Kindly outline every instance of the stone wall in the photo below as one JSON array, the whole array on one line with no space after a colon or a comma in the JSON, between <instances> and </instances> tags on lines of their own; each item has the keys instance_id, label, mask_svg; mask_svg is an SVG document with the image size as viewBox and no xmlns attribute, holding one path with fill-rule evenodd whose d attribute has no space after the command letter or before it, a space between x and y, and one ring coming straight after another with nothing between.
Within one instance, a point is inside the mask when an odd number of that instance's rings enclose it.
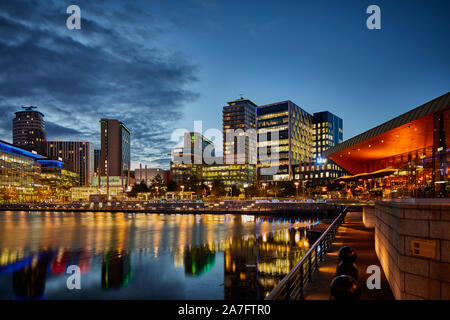
<instances>
[{"instance_id":1,"label":"stone wall","mask_svg":"<svg viewBox=\"0 0 450 320\"><path fill-rule=\"evenodd\" d=\"M396 299L450 299L450 201L446 199L430 201L410 199L395 201L377 201L375 205L375 250L391 287L393 293Z\"/></svg>"},{"instance_id":2,"label":"stone wall","mask_svg":"<svg viewBox=\"0 0 450 320\"><path fill-rule=\"evenodd\" d=\"M375 226L375 207L370 205L365 205L367 206L363 206L363 222L365 227L369 229L373 229Z\"/></svg>"}]
</instances>

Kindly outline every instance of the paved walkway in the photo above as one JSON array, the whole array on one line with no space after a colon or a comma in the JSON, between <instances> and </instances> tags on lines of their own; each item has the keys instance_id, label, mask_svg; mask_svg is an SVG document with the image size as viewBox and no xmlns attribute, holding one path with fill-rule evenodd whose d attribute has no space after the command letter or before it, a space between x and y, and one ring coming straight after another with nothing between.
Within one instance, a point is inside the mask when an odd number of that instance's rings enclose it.
<instances>
[{"instance_id":1,"label":"paved walkway","mask_svg":"<svg viewBox=\"0 0 450 320\"><path fill-rule=\"evenodd\" d=\"M319 268L313 275L313 282L306 285L304 293L305 300L328 300L330 295L330 283L335 276L338 259L338 251L343 246L350 246L354 248L357 253L356 263L358 270L358 279L361 289L360 300L390 300L394 299L393 295L375 252L374 239L374 229L365 229L362 219L362 212L348 212L343 223L338 229L335 240L324 261ZM381 289L368 290L366 281L370 274L365 273L369 265L379 265L382 273Z\"/></svg>"}]
</instances>

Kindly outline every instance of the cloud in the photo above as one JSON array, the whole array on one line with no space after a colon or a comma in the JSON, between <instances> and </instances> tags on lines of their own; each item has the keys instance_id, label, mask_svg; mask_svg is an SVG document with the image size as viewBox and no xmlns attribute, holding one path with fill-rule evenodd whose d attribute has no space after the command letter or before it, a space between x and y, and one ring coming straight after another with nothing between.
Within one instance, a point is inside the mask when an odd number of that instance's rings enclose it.
<instances>
[{"instance_id":1,"label":"cloud","mask_svg":"<svg viewBox=\"0 0 450 320\"><path fill-rule=\"evenodd\" d=\"M36 105L45 115L48 139L87 139L99 146L99 118L115 118L124 122L132 131L132 159L136 161L156 159L157 163L167 163L170 143L170 133L183 116L184 104L197 100L198 94L189 90L189 86L196 81L197 68L178 53L159 44L159 37L167 35L170 31L147 11L144 2L139 6L129 2L111 1L100 3L88 1L78 1L81 11L81 30L67 30L66 25L66 7L72 3L41 1L1 1L0 6L0 107L2 124L11 121L14 111L19 110L21 105ZM0 129L0 138L11 137L7 129Z\"/></svg>"}]
</instances>

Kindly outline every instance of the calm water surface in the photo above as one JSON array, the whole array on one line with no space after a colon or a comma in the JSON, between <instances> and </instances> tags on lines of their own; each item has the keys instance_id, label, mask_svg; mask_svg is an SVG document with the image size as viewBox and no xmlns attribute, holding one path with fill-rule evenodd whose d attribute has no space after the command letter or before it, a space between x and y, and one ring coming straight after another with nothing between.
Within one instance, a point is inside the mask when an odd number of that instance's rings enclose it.
<instances>
[{"instance_id":1,"label":"calm water surface","mask_svg":"<svg viewBox=\"0 0 450 320\"><path fill-rule=\"evenodd\" d=\"M318 221L247 215L175 215L112 213L9 212L0 212L0 299L240 299L263 299L303 256L309 246L306 237L306 229ZM66 272L69 265L78 265L81 271L81 290L69 290L66 283L70 275Z\"/></svg>"}]
</instances>

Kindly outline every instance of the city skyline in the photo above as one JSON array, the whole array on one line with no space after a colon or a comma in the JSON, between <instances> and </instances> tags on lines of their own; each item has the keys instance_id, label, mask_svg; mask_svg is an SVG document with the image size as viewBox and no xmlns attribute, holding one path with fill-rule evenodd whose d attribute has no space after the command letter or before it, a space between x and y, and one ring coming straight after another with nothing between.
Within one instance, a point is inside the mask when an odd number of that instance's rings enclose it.
<instances>
[{"instance_id":1,"label":"city skyline","mask_svg":"<svg viewBox=\"0 0 450 320\"><path fill-rule=\"evenodd\" d=\"M191 131L194 120L203 120L204 128L221 128L221 108L224 102L237 98L240 94L260 105L289 99L310 113L328 110L344 119L344 140L363 132L365 127L372 127L446 92L450 82L449 63L445 56L449 45L442 41L448 23L443 13L449 4L437 1L431 9L420 2L406 2L401 6L378 0L382 13L382 30L368 30L365 26L365 4L335 4L327 1L326 5L286 3L277 7L261 1L256 9L254 3L203 1L146 2L94 4L84 1L77 2L82 12L82 30L68 30L64 24L67 17L65 4L40 3L37 7L22 1L2 1L0 20L2 34L0 63L6 76L1 79L0 100L1 120L0 138L11 142L11 118L22 105L37 105L45 115L49 140L87 140L99 147L98 120L103 117L118 118L133 130L132 169L140 163L168 168L170 148L176 143L170 142L170 133L178 127ZM39 70L35 77L29 77L28 72ZM440 50L425 50L421 47L436 47ZM233 23L234 19L245 22Z\"/></svg>"}]
</instances>

